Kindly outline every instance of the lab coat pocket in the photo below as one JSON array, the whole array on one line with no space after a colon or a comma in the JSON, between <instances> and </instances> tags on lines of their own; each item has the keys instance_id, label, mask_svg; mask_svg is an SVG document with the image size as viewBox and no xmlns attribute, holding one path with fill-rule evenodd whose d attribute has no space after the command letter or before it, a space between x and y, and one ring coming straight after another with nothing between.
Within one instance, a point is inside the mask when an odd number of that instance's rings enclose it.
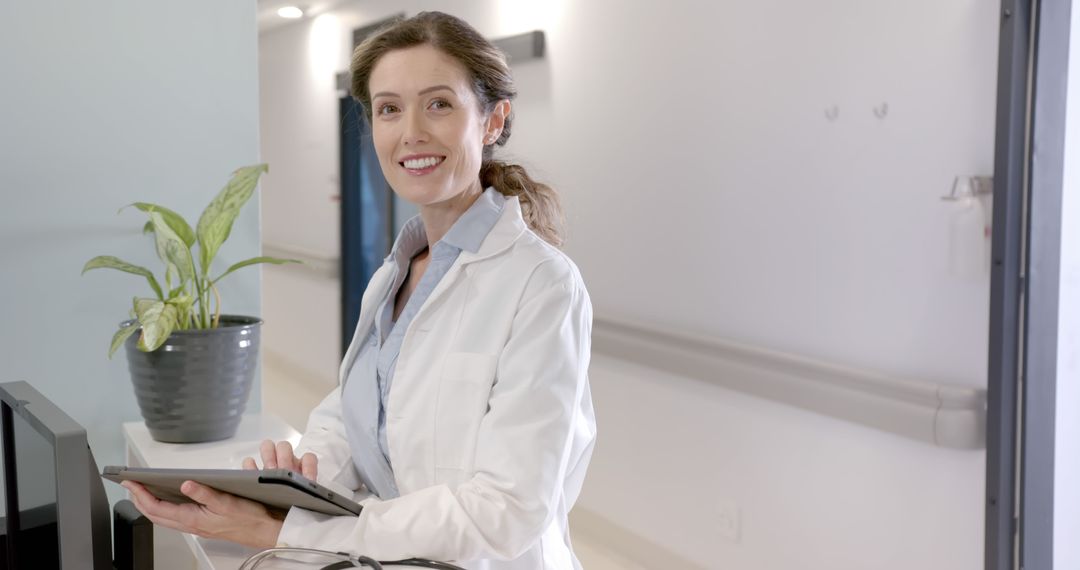
<instances>
[{"instance_id":1,"label":"lab coat pocket","mask_svg":"<svg viewBox=\"0 0 1080 570\"><path fill-rule=\"evenodd\" d=\"M436 469L468 469L471 465L480 423L487 409L496 369L496 356L487 354L458 352L448 354L445 359L439 385L438 400L436 408L435 465Z\"/></svg>"}]
</instances>

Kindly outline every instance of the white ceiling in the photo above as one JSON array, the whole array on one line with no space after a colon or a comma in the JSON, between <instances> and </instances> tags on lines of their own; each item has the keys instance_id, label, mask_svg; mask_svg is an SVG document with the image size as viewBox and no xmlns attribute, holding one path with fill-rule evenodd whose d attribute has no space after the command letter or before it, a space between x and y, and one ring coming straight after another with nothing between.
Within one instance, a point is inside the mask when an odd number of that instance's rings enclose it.
<instances>
[{"instance_id":1,"label":"white ceiling","mask_svg":"<svg viewBox=\"0 0 1080 570\"><path fill-rule=\"evenodd\" d=\"M257 25L259 34L290 24L298 22L329 10L338 4L341 0L257 0ZM305 12L304 19L286 19L277 15L277 9L287 6L297 6Z\"/></svg>"}]
</instances>

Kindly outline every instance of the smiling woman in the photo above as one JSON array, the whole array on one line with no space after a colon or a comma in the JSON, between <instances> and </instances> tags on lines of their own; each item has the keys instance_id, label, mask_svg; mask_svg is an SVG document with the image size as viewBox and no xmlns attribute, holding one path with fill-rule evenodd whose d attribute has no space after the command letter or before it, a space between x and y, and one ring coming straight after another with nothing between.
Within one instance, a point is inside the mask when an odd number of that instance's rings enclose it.
<instances>
[{"instance_id":1,"label":"smiling woman","mask_svg":"<svg viewBox=\"0 0 1080 570\"><path fill-rule=\"evenodd\" d=\"M513 121L511 102L517 94L504 54L461 20L440 13L424 13L391 27L392 33L375 34L357 48L352 63L352 93L362 105L368 121L372 124L377 153L388 181L395 191L412 201L405 192L406 185L399 189L391 177L401 175L405 159L435 159L437 164L451 158L450 165L470 173L479 160L479 187L491 186L506 196L518 196L528 226L547 242L561 246L564 220L558 195L553 189L532 179L522 167L493 159L494 148L508 143ZM429 149L441 142L426 137L439 137L444 143L448 135L460 142L468 141L472 150L480 140L478 156L469 155L459 143L457 154L441 155ZM404 173L427 174L419 163ZM420 140L406 140L420 135Z\"/></svg>"},{"instance_id":2,"label":"smiling woman","mask_svg":"<svg viewBox=\"0 0 1080 570\"><path fill-rule=\"evenodd\" d=\"M581 569L569 541L568 514L578 497L595 442L596 428L587 374L591 347L592 305L577 267L561 250L561 210L554 190L531 179L522 167L493 160L494 148L509 140L515 90L505 57L464 21L433 11L390 25L358 47L352 62L353 94L363 105L383 174L396 194L417 206L421 214L405 223L387 260L371 278L363 297L357 327L341 368L340 383L312 413L296 452L287 442L265 442L261 450L264 467L293 469L328 486L353 491L363 507L359 516L332 516L293 507L281 521L259 505L189 482L181 490L200 505L174 505L157 500L136 484L130 484L136 503L155 523L206 536L259 546L294 546L397 560L419 557L457 561L473 570Z\"/></svg>"},{"instance_id":3,"label":"smiling woman","mask_svg":"<svg viewBox=\"0 0 1080 570\"><path fill-rule=\"evenodd\" d=\"M472 202L483 190L477 174L480 170L484 145L493 143L501 132L511 105L506 99L498 102L486 113L469 87L470 81L465 69L453 59L429 44L388 52L371 71L369 86L376 93L371 97L372 129L375 147L383 171L391 187L405 199L420 206L431 206L443 202L443 209L454 207L447 201Z\"/></svg>"}]
</instances>

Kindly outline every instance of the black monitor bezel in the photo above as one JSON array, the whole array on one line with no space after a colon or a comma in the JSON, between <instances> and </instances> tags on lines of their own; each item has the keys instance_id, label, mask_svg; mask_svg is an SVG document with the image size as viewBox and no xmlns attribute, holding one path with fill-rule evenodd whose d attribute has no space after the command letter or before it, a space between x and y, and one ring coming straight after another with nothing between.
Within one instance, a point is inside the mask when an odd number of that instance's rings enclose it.
<instances>
[{"instance_id":1,"label":"black monitor bezel","mask_svg":"<svg viewBox=\"0 0 1080 570\"><path fill-rule=\"evenodd\" d=\"M65 569L102 567L103 561L109 561L111 554L108 542L104 545L104 553L93 544L101 539L100 520L95 526L94 515L101 507L94 504L94 483L101 487L89 449L86 432L79 424L26 382L0 383L0 412L2 416L6 510L8 528L6 536L9 562L13 561L16 547L12 525L18 525L17 486L13 431L13 414L17 414L53 446L56 476L57 520L60 567ZM108 514L106 509L104 524L108 526Z\"/></svg>"}]
</instances>

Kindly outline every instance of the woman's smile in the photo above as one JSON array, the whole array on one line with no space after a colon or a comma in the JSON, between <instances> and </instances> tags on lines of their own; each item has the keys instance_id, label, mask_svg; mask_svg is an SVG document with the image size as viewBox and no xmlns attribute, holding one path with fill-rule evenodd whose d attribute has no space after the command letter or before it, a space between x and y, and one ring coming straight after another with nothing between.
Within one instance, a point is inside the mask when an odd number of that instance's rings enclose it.
<instances>
[{"instance_id":1,"label":"woman's smile","mask_svg":"<svg viewBox=\"0 0 1080 570\"><path fill-rule=\"evenodd\" d=\"M405 158L397 163L408 173L413 176L424 176L436 170L445 160L446 156L427 154L415 154L404 157Z\"/></svg>"}]
</instances>

